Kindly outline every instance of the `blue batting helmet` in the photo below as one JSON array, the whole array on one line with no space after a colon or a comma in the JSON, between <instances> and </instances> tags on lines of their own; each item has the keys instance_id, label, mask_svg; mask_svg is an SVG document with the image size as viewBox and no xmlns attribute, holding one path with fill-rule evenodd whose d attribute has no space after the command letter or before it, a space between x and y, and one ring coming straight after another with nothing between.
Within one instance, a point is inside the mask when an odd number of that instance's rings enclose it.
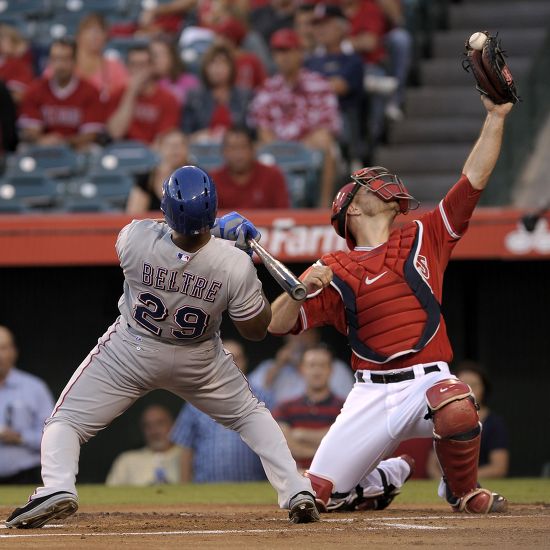
<instances>
[{"instance_id":1,"label":"blue batting helmet","mask_svg":"<svg viewBox=\"0 0 550 550\"><path fill-rule=\"evenodd\" d=\"M163 193L161 203L161 209L169 226L177 232L186 235L196 235L202 233L206 228L210 229L214 224L217 210L217 196L215 184L209 175L201 169L195 166L183 166L174 171L171 175L163 184Z\"/></svg>"}]
</instances>

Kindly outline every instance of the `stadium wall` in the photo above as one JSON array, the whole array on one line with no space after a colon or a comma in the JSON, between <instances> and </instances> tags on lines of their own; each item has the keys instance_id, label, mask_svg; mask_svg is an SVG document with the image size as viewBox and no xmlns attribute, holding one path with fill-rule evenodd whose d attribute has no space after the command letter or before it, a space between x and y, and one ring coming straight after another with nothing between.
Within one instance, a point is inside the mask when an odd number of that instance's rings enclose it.
<instances>
[{"instance_id":1,"label":"stadium wall","mask_svg":"<svg viewBox=\"0 0 550 550\"><path fill-rule=\"evenodd\" d=\"M550 343L548 329L550 261L524 261L464 260L451 262L447 271L443 308L457 360L468 358L478 359L487 367L494 385L494 394L489 405L505 419L511 434L511 475L540 475L542 464L550 459L547 442L543 436L547 391L550 380ZM57 397L73 372L117 314L117 302L122 290L122 273L115 265L98 266L40 267L3 267L0 271L2 290L0 297L0 323L10 326L16 335L20 352L19 366L43 377ZM140 446L139 414L148 402L162 401L176 413L181 405L178 399L164 392L153 392L133 407L83 448L79 482L102 482L115 455L124 450ZM274 354L281 341L269 336L265 342L247 344L251 366ZM324 338L342 359L347 360L349 355L345 338L328 329L323 331ZM268 297L273 299L280 291L261 264L258 269ZM229 321L222 324L222 336L235 338L236 332ZM291 268L299 274L309 263L292 263Z\"/></svg>"}]
</instances>

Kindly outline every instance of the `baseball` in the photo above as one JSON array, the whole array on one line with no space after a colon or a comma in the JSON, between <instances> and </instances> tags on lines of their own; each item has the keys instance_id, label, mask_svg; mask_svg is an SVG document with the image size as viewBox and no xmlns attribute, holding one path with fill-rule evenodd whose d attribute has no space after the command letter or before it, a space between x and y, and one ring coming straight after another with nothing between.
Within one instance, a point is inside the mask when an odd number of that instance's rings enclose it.
<instances>
[{"instance_id":1,"label":"baseball","mask_svg":"<svg viewBox=\"0 0 550 550\"><path fill-rule=\"evenodd\" d=\"M468 43L472 49L481 51L487 39L487 35L482 32L476 32L469 37Z\"/></svg>"},{"instance_id":2,"label":"baseball","mask_svg":"<svg viewBox=\"0 0 550 550\"><path fill-rule=\"evenodd\" d=\"M111 154L107 154L109 155L105 155L101 160L101 163L103 167L107 170L113 170L117 168L118 164L118 160L116 156Z\"/></svg>"},{"instance_id":3,"label":"baseball","mask_svg":"<svg viewBox=\"0 0 550 550\"><path fill-rule=\"evenodd\" d=\"M36 168L36 162L34 158L27 156L24 157L19 160L19 166L22 172L31 172L35 170Z\"/></svg>"}]
</instances>

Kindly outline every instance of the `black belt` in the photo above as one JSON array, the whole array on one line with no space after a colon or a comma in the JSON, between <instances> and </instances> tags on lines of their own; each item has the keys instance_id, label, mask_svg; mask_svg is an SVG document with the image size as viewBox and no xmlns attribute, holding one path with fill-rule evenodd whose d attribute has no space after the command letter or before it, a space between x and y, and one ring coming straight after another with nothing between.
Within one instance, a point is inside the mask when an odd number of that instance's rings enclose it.
<instances>
[{"instance_id":1,"label":"black belt","mask_svg":"<svg viewBox=\"0 0 550 550\"><path fill-rule=\"evenodd\" d=\"M415 377L414 368L409 370L405 370L401 372L382 374L371 372L370 381L373 383L385 384L390 383L395 383L414 379ZM441 371L440 367L436 364L423 366L424 373L427 374L433 372L437 372ZM355 373L357 382L362 383L367 382L363 377L362 371L358 371Z\"/></svg>"}]
</instances>

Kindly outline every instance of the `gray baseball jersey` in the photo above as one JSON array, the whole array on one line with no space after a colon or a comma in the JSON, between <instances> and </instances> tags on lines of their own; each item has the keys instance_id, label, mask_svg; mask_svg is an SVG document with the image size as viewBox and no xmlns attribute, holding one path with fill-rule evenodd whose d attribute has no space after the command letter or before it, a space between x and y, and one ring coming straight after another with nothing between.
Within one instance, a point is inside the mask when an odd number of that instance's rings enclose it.
<instances>
[{"instance_id":1,"label":"gray baseball jersey","mask_svg":"<svg viewBox=\"0 0 550 550\"><path fill-rule=\"evenodd\" d=\"M121 230L116 247L125 278L123 295L119 302L120 315L73 374L45 425L41 448L43 486L34 491L33 498L64 491L76 494L75 484L80 446L127 409L136 399L156 388L169 390L197 407L225 426L237 431L241 437L260 457L268 478L277 491L280 506L287 507L291 497L299 492L312 490L309 480L298 473L282 432L265 406L254 397L246 380L227 351L223 349L219 335L222 313L227 309L232 320L241 321L256 317L265 306L261 285L252 262L247 254L213 237L196 253L187 253L172 243L169 225L153 220L132 221Z\"/></svg>"},{"instance_id":2,"label":"gray baseball jersey","mask_svg":"<svg viewBox=\"0 0 550 550\"><path fill-rule=\"evenodd\" d=\"M212 237L209 243L195 253L184 252L172 242L170 229L166 223L150 220L132 221L121 231L116 246L125 277L124 293L119 302L119 309L126 322L137 331L151 334L164 341L176 344L196 343L210 338L218 333L223 312L227 309L231 320L241 321L256 317L264 307L261 282L257 278L256 271L248 255L223 241Z\"/></svg>"}]
</instances>

